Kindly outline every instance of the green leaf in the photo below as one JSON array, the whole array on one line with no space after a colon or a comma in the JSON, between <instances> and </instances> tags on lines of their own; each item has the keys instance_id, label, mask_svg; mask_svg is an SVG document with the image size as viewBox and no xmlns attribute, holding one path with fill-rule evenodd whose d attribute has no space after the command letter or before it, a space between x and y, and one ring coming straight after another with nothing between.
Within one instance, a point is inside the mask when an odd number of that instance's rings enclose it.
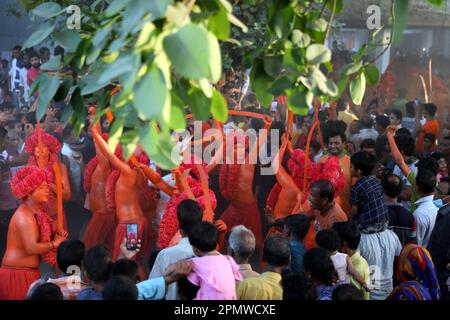
<instances>
[{"instance_id":1,"label":"green leaf","mask_svg":"<svg viewBox=\"0 0 450 320\"><path fill-rule=\"evenodd\" d=\"M190 23L185 25L176 32L166 37L163 42L164 49L176 72L187 78L196 79L206 78L210 79L210 69L208 64L210 53L208 33L205 29L193 23Z\"/></svg>"},{"instance_id":2,"label":"green leaf","mask_svg":"<svg viewBox=\"0 0 450 320\"><path fill-rule=\"evenodd\" d=\"M181 158L177 147L174 140L168 131L164 131L158 132L156 122L153 121L145 125L140 129L140 141L141 145L145 151L158 166L165 170L170 170L178 166L181 161Z\"/></svg>"},{"instance_id":3,"label":"green leaf","mask_svg":"<svg viewBox=\"0 0 450 320\"><path fill-rule=\"evenodd\" d=\"M339 71L340 75L347 75L347 76L357 72L360 70L363 64L362 61L358 61L357 63L350 63L345 66Z\"/></svg>"},{"instance_id":4,"label":"green leaf","mask_svg":"<svg viewBox=\"0 0 450 320\"><path fill-rule=\"evenodd\" d=\"M264 59L264 69L266 73L274 78L276 78L279 74L281 70L283 62L283 56L281 55L278 55L274 56L265 56Z\"/></svg>"},{"instance_id":5,"label":"green leaf","mask_svg":"<svg viewBox=\"0 0 450 320\"><path fill-rule=\"evenodd\" d=\"M31 96L35 94L39 88L39 84L42 77L44 77L44 74L46 75L46 73L41 73L40 73L38 77L33 81L31 87L30 86L30 91L29 95Z\"/></svg>"},{"instance_id":6,"label":"green leaf","mask_svg":"<svg viewBox=\"0 0 450 320\"><path fill-rule=\"evenodd\" d=\"M341 76L338 82L338 96L341 96L345 89L348 83L348 76Z\"/></svg>"},{"instance_id":7,"label":"green leaf","mask_svg":"<svg viewBox=\"0 0 450 320\"><path fill-rule=\"evenodd\" d=\"M147 0L150 11L155 19L163 18L165 16L170 3L170 1L169 0L165 0L149 1Z\"/></svg>"},{"instance_id":8,"label":"green leaf","mask_svg":"<svg viewBox=\"0 0 450 320\"><path fill-rule=\"evenodd\" d=\"M42 70L49 71L58 71L61 65L61 55L57 55L55 56L51 56L49 60L45 63L40 66L41 71Z\"/></svg>"},{"instance_id":9,"label":"green leaf","mask_svg":"<svg viewBox=\"0 0 450 320\"><path fill-rule=\"evenodd\" d=\"M137 67L138 61L138 57L133 54L125 54L122 55L112 63L109 65L107 65L105 70L99 77L97 82L100 84L106 83L124 74L133 70Z\"/></svg>"},{"instance_id":10,"label":"green leaf","mask_svg":"<svg viewBox=\"0 0 450 320\"><path fill-rule=\"evenodd\" d=\"M55 41L61 46L65 48L70 51L75 51L77 47L80 42L81 41L79 32L75 30L64 30L66 31L59 32L55 32L52 36Z\"/></svg>"},{"instance_id":11,"label":"green leaf","mask_svg":"<svg viewBox=\"0 0 450 320\"><path fill-rule=\"evenodd\" d=\"M39 87L39 92L38 103L36 113L37 120L40 120L45 113L49 103L57 91L59 86L59 79L57 75L53 76L49 76L48 74L44 73L44 74L40 80Z\"/></svg>"},{"instance_id":12,"label":"green leaf","mask_svg":"<svg viewBox=\"0 0 450 320\"><path fill-rule=\"evenodd\" d=\"M393 5L394 5L393 29L393 44L397 45L401 43L403 38L403 31L407 23L407 20L409 8L409 0L395 0Z\"/></svg>"},{"instance_id":13,"label":"green leaf","mask_svg":"<svg viewBox=\"0 0 450 320\"><path fill-rule=\"evenodd\" d=\"M209 76L207 77L212 83L216 83L220 80L222 73L222 66L221 53L219 43L216 37L212 33L208 32L208 37L209 57L208 62Z\"/></svg>"},{"instance_id":14,"label":"green leaf","mask_svg":"<svg viewBox=\"0 0 450 320\"><path fill-rule=\"evenodd\" d=\"M192 111L196 120L206 121L209 119L210 115L211 103L211 99L207 98L201 90L196 88L192 88L188 95L188 99L189 107Z\"/></svg>"},{"instance_id":15,"label":"green leaf","mask_svg":"<svg viewBox=\"0 0 450 320\"><path fill-rule=\"evenodd\" d=\"M350 84L350 94L352 98L353 103L357 105L361 105L364 96L366 85L366 78L364 74L365 73L360 73L357 77L352 80Z\"/></svg>"},{"instance_id":16,"label":"green leaf","mask_svg":"<svg viewBox=\"0 0 450 320\"><path fill-rule=\"evenodd\" d=\"M209 25L209 30L219 39L223 41L225 41L229 38L230 30L231 30L230 23L228 19L228 14L225 9L221 8L222 9L218 11L218 13L212 16L208 19Z\"/></svg>"},{"instance_id":17,"label":"green leaf","mask_svg":"<svg viewBox=\"0 0 450 320\"><path fill-rule=\"evenodd\" d=\"M292 33L292 42L296 47L303 48L307 47L310 44L311 40L310 36L307 34L297 29L294 29Z\"/></svg>"},{"instance_id":18,"label":"green leaf","mask_svg":"<svg viewBox=\"0 0 450 320\"><path fill-rule=\"evenodd\" d=\"M79 119L84 119L84 102L82 97L80 93L80 89L76 88L74 92L73 92L70 100L70 104L75 113L75 117Z\"/></svg>"},{"instance_id":19,"label":"green leaf","mask_svg":"<svg viewBox=\"0 0 450 320\"><path fill-rule=\"evenodd\" d=\"M71 119L74 112L71 106L70 105L66 105L64 108L63 112L61 116L60 122L62 123L63 127L64 127L68 124Z\"/></svg>"},{"instance_id":20,"label":"green leaf","mask_svg":"<svg viewBox=\"0 0 450 320\"><path fill-rule=\"evenodd\" d=\"M268 92L267 88L270 88L273 84L273 79L266 74L264 70L263 64L261 61L257 61L252 69L250 77L251 90L255 93L258 99L263 107L268 108L273 100L273 95Z\"/></svg>"},{"instance_id":21,"label":"green leaf","mask_svg":"<svg viewBox=\"0 0 450 320\"><path fill-rule=\"evenodd\" d=\"M126 36L141 19L145 15L145 11L143 8L144 4L150 2L147 0L133 0L127 7L124 12L122 21L121 26L121 34L124 40Z\"/></svg>"},{"instance_id":22,"label":"green leaf","mask_svg":"<svg viewBox=\"0 0 450 320\"><path fill-rule=\"evenodd\" d=\"M333 10L334 2L335 1L336 1L335 12L335 13L339 13L342 12L343 8L343 0L327 0L326 6L330 11Z\"/></svg>"},{"instance_id":23,"label":"green leaf","mask_svg":"<svg viewBox=\"0 0 450 320\"><path fill-rule=\"evenodd\" d=\"M228 113L227 104L225 99L219 91L215 90L214 90L212 99L211 104L211 112L213 116L213 118L220 122L225 123L227 119L228 115Z\"/></svg>"},{"instance_id":24,"label":"green leaf","mask_svg":"<svg viewBox=\"0 0 450 320\"><path fill-rule=\"evenodd\" d=\"M243 33L247 33L248 31L248 27L235 16L231 13L229 13L228 16L228 20L234 25L238 27L242 30Z\"/></svg>"},{"instance_id":25,"label":"green leaf","mask_svg":"<svg viewBox=\"0 0 450 320\"><path fill-rule=\"evenodd\" d=\"M354 62L360 61L365 54L366 52L367 45L365 44L363 44L358 50L355 54L351 55L353 56L351 57Z\"/></svg>"},{"instance_id":26,"label":"green leaf","mask_svg":"<svg viewBox=\"0 0 450 320\"><path fill-rule=\"evenodd\" d=\"M63 101L67 96L72 85L72 78L65 78L63 82L59 87L53 99L56 101Z\"/></svg>"},{"instance_id":27,"label":"green leaf","mask_svg":"<svg viewBox=\"0 0 450 320\"><path fill-rule=\"evenodd\" d=\"M34 15L43 18L48 19L54 17L58 15L64 11L58 3L52 2L46 2L34 8L31 12Z\"/></svg>"},{"instance_id":28,"label":"green leaf","mask_svg":"<svg viewBox=\"0 0 450 320\"><path fill-rule=\"evenodd\" d=\"M310 64L318 64L327 62L331 60L331 51L325 46L321 44L311 44L306 50L306 58Z\"/></svg>"},{"instance_id":29,"label":"green leaf","mask_svg":"<svg viewBox=\"0 0 450 320\"><path fill-rule=\"evenodd\" d=\"M445 0L427 0L427 2L428 2L435 6L439 8L443 8L445 3Z\"/></svg>"},{"instance_id":30,"label":"green leaf","mask_svg":"<svg viewBox=\"0 0 450 320\"><path fill-rule=\"evenodd\" d=\"M115 15L125 8L131 1L132 0L113 0L108 7L105 12L105 16L108 17L110 17Z\"/></svg>"},{"instance_id":31,"label":"green leaf","mask_svg":"<svg viewBox=\"0 0 450 320\"><path fill-rule=\"evenodd\" d=\"M122 135L124 126L124 118L122 117L116 117L113 122L109 130L109 137L108 142L109 148L113 153L119 143L119 140Z\"/></svg>"},{"instance_id":32,"label":"green leaf","mask_svg":"<svg viewBox=\"0 0 450 320\"><path fill-rule=\"evenodd\" d=\"M322 18L314 20L312 20L308 21L307 26L309 28L316 31L320 32L324 32L327 30L328 22Z\"/></svg>"},{"instance_id":33,"label":"green leaf","mask_svg":"<svg viewBox=\"0 0 450 320\"><path fill-rule=\"evenodd\" d=\"M161 114L164 107L167 103L170 103L170 96L165 81L164 76L160 70L156 65L152 65L149 69L148 73L138 82L135 88L133 103L135 108L142 116L144 120L156 119Z\"/></svg>"},{"instance_id":34,"label":"green leaf","mask_svg":"<svg viewBox=\"0 0 450 320\"><path fill-rule=\"evenodd\" d=\"M85 63L86 62L87 52L91 44L90 40L88 39L83 39L78 46L75 55L75 57L72 63L77 69L81 70Z\"/></svg>"},{"instance_id":35,"label":"green leaf","mask_svg":"<svg viewBox=\"0 0 450 320\"><path fill-rule=\"evenodd\" d=\"M87 95L95 92L101 89L109 84L108 82L100 83L98 82L98 78L102 73L102 69L98 69L88 74L83 76L80 82L81 82L86 85L82 86L81 95Z\"/></svg>"},{"instance_id":36,"label":"green leaf","mask_svg":"<svg viewBox=\"0 0 450 320\"><path fill-rule=\"evenodd\" d=\"M270 27L278 38L282 39L287 37L291 32L293 25L294 16L294 12L292 8L289 4L283 7L282 4L278 4L278 2L274 2L269 10L269 19L268 19Z\"/></svg>"},{"instance_id":37,"label":"green leaf","mask_svg":"<svg viewBox=\"0 0 450 320\"><path fill-rule=\"evenodd\" d=\"M367 84L370 86L376 85L378 83L380 76L379 70L377 68L374 64L370 64L364 67L364 73L367 80Z\"/></svg>"},{"instance_id":38,"label":"green leaf","mask_svg":"<svg viewBox=\"0 0 450 320\"><path fill-rule=\"evenodd\" d=\"M288 95L286 102L287 107L291 110L296 114L303 115L307 115L309 110L309 105L311 104L308 98L307 97L307 93L300 91L296 91Z\"/></svg>"},{"instance_id":39,"label":"green leaf","mask_svg":"<svg viewBox=\"0 0 450 320\"><path fill-rule=\"evenodd\" d=\"M184 115L184 103L172 90L171 94L171 98L170 115L168 124L170 129L175 130L182 130L186 127L186 123Z\"/></svg>"},{"instance_id":40,"label":"green leaf","mask_svg":"<svg viewBox=\"0 0 450 320\"><path fill-rule=\"evenodd\" d=\"M129 130L123 134L120 138L120 140L123 152L124 159L129 159L136 149L139 141L139 130L137 129L131 129L133 130Z\"/></svg>"},{"instance_id":41,"label":"green leaf","mask_svg":"<svg viewBox=\"0 0 450 320\"><path fill-rule=\"evenodd\" d=\"M101 29L97 30L93 38L92 39L92 43L95 47L99 46L103 47L109 35L111 34L112 26L111 26L104 28L99 28Z\"/></svg>"},{"instance_id":42,"label":"green leaf","mask_svg":"<svg viewBox=\"0 0 450 320\"><path fill-rule=\"evenodd\" d=\"M30 48L41 43L43 41L52 33L54 29L54 25L51 25L50 23L46 23L42 25L37 29L37 30L30 35L23 45L23 49Z\"/></svg>"}]
</instances>

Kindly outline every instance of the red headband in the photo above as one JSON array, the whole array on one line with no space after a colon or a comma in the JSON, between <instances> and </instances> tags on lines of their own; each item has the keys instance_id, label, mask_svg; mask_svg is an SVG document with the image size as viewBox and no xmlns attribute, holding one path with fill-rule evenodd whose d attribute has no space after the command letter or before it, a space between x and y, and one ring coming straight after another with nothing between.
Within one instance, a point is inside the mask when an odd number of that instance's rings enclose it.
<instances>
[{"instance_id":1,"label":"red headband","mask_svg":"<svg viewBox=\"0 0 450 320\"><path fill-rule=\"evenodd\" d=\"M52 179L48 171L34 166L27 166L17 171L15 175L11 181L11 188L13 193L18 199L22 199L29 195L36 189L44 182L49 183Z\"/></svg>"}]
</instances>

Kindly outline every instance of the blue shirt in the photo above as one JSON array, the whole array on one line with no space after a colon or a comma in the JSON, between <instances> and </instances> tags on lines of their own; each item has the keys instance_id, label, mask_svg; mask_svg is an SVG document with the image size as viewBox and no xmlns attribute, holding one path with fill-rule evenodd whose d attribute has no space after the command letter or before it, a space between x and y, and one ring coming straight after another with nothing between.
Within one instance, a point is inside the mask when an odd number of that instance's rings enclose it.
<instances>
[{"instance_id":1,"label":"blue shirt","mask_svg":"<svg viewBox=\"0 0 450 320\"><path fill-rule=\"evenodd\" d=\"M351 189L350 201L353 206L357 206L358 210L358 213L355 219L361 227L363 233L371 233L383 231L387 228L389 219L387 205L384 196L384 191L380 182L375 176L371 175L372 176L364 176L359 179Z\"/></svg>"},{"instance_id":2,"label":"blue shirt","mask_svg":"<svg viewBox=\"0 0 450 320\"><path fill-rule=\"evenodd\" d=\"M103 300L103 298L102 293L97 292L91 288L88 288L84 289L78 294L77 299L78 300Z\"/></svg>"},{"instance_id":3,"label":"blue shirt","mask_svg":"<svg viewBox=\"0 0 450 320\"><path fill-rule=\"evenodd\" d=\"M291 260L290 264L289 269L295 272L302 272L304 271L303 262L303 257L306 251L304 245L300 242L296 240L292 240L290 243L291 255Z\"/></svg>"},{"instance_id":4,"label":"blue shirt","mask_svg":"<svg viewBox=\"0 0 450 320\"><path fill-rule=\"evenodd\" d=\"M140 282L137 284L138 292L138 300L160 300L164 298L166 292L166 287L164 277L159 277L151 279Z\"/></svg>"}]
</instances>

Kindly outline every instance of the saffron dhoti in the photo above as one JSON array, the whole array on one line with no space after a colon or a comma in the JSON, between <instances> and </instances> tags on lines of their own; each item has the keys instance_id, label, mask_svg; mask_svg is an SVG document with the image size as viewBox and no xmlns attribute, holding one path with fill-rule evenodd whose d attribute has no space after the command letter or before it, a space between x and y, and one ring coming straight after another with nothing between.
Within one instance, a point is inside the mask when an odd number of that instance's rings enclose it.
<instances>
[{"instance_id":1,"label":"saffron dhoti","mask_svg":"<svg viewBox=\"0 0 450 320\"><path fill-rule=\"evenodd\" d=\"M2 266L0 269L0 300L24 300L29 289L30 285L40 278L40 273L38 269L28 268L21 268Z\"/></svg>"}]
</instances>

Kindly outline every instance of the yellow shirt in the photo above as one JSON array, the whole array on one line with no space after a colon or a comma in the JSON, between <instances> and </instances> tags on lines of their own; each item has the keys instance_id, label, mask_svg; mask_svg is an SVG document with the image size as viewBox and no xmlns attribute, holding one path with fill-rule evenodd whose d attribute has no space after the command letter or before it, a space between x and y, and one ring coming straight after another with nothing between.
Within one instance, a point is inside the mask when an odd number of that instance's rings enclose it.
<instances>
[{"instance_id":1,"label":"yellow shirt","mask_svg":"<svg viewBox=\"0 0 450 320\"><path fill-rule=\"evenodd\" d=\"M370 284L370 271L369 266L366 260L360 255L359 251L358 251L352 256L351 257L351 261L356 270L363 278L367 284ZM352 277L351 278L351 283L356 287L364 292L364 298L365 300L369 300L369 292L365 291L357 281Z\"/></svg>"},{"instance_id":2,"label":"yellow shirt","mask_svg":"<svg viewBox=\"0 0 450 320\"><path fill-rule=\"evenodd\" d=\"M345 122L347 126L345 133L348 138L350 135L350 125L353 121L357 120L355 121L359 120L357 116L347 110L345 111L338 112L338 116L337 119Z\"/></svg>"},{"instance_id":3,"label":"yellow shirt","mask_svg":"<svg viewBox=\"0 0 450 320\"><path fill-rule=\"evenodd\" d=\"M256 277L248 278L240 281L237 287L237 300L282 300L283 291L281 285L281 275L277 273L271 272L265 272L260 275Z\"/></svg>"}]
</instances>

